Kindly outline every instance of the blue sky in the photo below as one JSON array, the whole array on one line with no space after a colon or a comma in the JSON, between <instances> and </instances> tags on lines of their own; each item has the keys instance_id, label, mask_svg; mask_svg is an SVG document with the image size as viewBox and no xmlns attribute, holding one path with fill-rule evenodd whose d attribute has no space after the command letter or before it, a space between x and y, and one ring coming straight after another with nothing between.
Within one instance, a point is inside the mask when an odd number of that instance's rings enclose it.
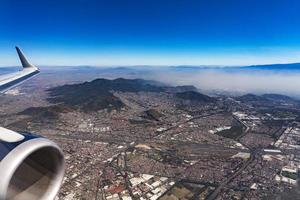
<instances>
[{"instance_id":1,"label":"blue sky","mask_svg":"<svg viewBox=\"0 0 300 200\"><path fill-rule=\"evenodd\" d=\"M19 65L13 47L18 44L36 65L97 65L101 66L114 65L245 65L255 64L300 62L300 1L296 0L160 0L53 0L46 1L34 0L20 1L16 0L1 0L0 13L0 66Z\"/></svg>"}]
</instances>

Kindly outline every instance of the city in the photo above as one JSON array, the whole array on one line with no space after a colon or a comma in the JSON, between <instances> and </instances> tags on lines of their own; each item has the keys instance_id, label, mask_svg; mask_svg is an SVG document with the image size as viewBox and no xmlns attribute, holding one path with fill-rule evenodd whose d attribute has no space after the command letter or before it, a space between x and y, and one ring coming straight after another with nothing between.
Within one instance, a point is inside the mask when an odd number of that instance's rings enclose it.
<instances>
[{"instance_id":1,"label":"city","mask_svg":"<svg viewBox=\"0 0 300 200\"><path fill-rule=\"evenodd\" d=\"M14 130L40 134L51 139L60 145L64 152L67 164L66 173L61 190L57 199L105 199L110 200L125 199L163 199L256 199L271 198L288 192L296 200L299 196L298 183L300 167L300 123L299 119L300 107L299 101L281 95L269 94L259 96L251 94L234 97L218 96L210 97L197 92L197 88L189 86L179 87L167 86L140 79L97 79L91 82L79 83L76 74L60 83L53 72L45 73L23 85L6 93L1 100L1 112L1 126L5 126ZM95 96L89 103L83 98L89 98L89 94ZM73 94L79 95L84 99L74 99ZM85 105L92 106L93 110L86 109ZM30 90L37 92L30 94ZM72 92L74 86L76 93ZM96 90L101 90L98 95ZM92 80L94 75L90 75Z\"/></svg>"}]
</instances>

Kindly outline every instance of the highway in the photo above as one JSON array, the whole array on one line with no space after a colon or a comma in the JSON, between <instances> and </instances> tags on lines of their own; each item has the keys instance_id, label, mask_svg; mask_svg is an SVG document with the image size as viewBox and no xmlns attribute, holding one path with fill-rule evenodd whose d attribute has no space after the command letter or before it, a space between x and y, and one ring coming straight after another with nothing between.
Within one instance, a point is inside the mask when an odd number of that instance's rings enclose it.
<instances>
[{"instance_id":1,"label":"highway","mask_svg":"<svg viewBox=\"0 0 300 200\"><path fill-rule=\"evenodd\" d=\"M228 185L231 181L239 175L253 162L255 157L256 151L252 150L251 149L251 148L244 144L242 145L246 146L249 150L250 148L250 158L243 164L241 168L240 168L231 175L218 186L206 199L207 200L212 200L216 199L221 191L224 187L224 186ZM239 118L233 117L244 126L246 127L245 133L240 136L245 136L248 132L250 129L245 123L238 119ZM237 137L239 138L235 139L241 143L240 140L241 137Z\"/></svg>"},{"instance_id":2,"label":"highway","mask_svg":"<svg viewBox=\"0 0 300 200\"><path fill-rule=\"evenodd\" d=\"M252 152L250 158L245 162L241 168L240 168L234 173L219 185L206 199L207 200L212 200L216 199L220 192L221 192L222 188L228 184L235 178L242 173L243 170L249 166L249 164L251 164L254 160L255 156L255 152Z\"/></svg>"}]
</instances>

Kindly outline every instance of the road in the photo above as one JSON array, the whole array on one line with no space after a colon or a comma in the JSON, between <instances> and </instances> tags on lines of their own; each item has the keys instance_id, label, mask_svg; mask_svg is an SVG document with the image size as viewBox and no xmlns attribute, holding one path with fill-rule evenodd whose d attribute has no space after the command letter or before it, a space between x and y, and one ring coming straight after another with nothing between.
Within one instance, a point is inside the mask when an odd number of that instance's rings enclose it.
<instances>
[{"instance_id":1,"label":"road","mask_svg":"<svg viewBox=\"0 0 300 200\"><path fill-rule=\"evenodd\" d=\"M209 113L202 115L198 115L194 116L191 118L180 123L178 123L162 131L156 135L152 138L150 139L159 139L160 136L166 132L167 132L173 129L177 128L181 125L187 124L187 123L197 119L201 119L202 118L207 117L218 114L225 112L223 111L219 111L215 112Z\"/></svg>"},{"instance_id":2,"label":"road","mask_svg":"<svg viewBox=\"0 0 300 200\"><path fill-rule=\"evenodd\" d=\"M251 155L249 159L245 162L241 168L240 168L228 178L219 185L206 199L207 200L212 200L216 199L220 192L221 192L222 188L228 184L235 178L242 173L244 169L246 169L249 165L250 164L254 161L255 155L256 152L251 152Z\"/></svg>"},{"instance_id":3,"label":"road","mask_svg":"<svg viewBox=\"0 0 300 200\"><path fill-rule=\"evenodd\" d=\"M253 150L251 150L250 147L244 144L242 145L246 146L249 150L250 149L250 158L243 164L241 168L240 168L236 171L219 185L206 199L207 200L212 200L216 199L223 188L228 184L235 178L242 173L242 171L248 167L254 160L256 152ZM241 143L240 138L246 135L250 129L244 122L235 117L234 118L246 128L245 132L239 137L235 139Z\"/></svg>"}]
</instances>

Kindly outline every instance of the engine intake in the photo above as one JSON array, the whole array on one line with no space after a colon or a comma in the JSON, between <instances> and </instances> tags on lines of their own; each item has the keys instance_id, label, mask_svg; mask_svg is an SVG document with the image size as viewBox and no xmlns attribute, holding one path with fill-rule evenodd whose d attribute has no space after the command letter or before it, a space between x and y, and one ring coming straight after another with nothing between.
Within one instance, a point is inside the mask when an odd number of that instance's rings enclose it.
<instances>
[{"instance_id":1,"label":"engine intake","mask_svg":"<svg viewBox=\"0 0 300 200\"><path fill-rule=\"evenodd\" d=\"M65 164L63 153L57 145L51 141L44 138L35 138L22 143L17 146L11 151L5 157L0 163L0 199L15 200L53 200L58 192L64 176Z\"/></svg>"}]
</instances>

